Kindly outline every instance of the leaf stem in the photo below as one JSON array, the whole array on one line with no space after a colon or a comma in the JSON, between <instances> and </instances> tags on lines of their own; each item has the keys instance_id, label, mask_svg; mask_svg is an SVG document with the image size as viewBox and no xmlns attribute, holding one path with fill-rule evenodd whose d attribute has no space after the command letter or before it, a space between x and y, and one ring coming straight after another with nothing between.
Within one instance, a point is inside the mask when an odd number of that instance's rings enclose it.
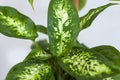
<instances>
[{"instance_id":1,"label":"leaf stem","mask_svg":"<svg viewBox=\"0 0 120 80\"><path fill-rule=\"evenodd\" d=\"M34 44L36 48L41 48L38 43L34 40L33 39L33 44Z\"/></svg>"},{"instance_id":2,"label":"leaf stem","mask_svg":"<svg viewBox=\"0 0 120 80\"><path fill-rule=\"evenodd\" d=\"M37 31L47 35L47 28L45 26L41 25L36 25L36 27Z\"/></svg>"},{"instance_id":3,"label":"leaf stem","mask_svg":"<svg viewBox=\"0 0 120 80\"><path fill-rule=\"evenodd\" d=\"M62 70L58 63L57 59L56 58L57 66L57 72L58 72L57 76L58 80L64 80L62 76Z\"/></svg>"}]
</instances>

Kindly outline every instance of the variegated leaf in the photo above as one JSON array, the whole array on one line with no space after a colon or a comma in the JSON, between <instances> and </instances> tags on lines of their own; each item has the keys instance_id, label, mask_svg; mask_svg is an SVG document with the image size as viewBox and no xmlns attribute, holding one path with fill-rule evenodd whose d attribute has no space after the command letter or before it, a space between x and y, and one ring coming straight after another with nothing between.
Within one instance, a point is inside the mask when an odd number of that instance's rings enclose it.
<instances>
[{"instance_id":1,"label":"variegated leaf","mask_svg":"<svg viewBox=\"0 0 120 80\"><path fill-rule=\"evenodd\" d=\"M116 69L120 70L120 52L115 48L111 46L107 45L101 45L103 46L99 46L91 48L91 50L96 51L96 53L100 54L104 56L108 59L110 60L108 61L114 62L114 63L113 67L114 65Z\"/></svg>"},{"instance_id":2,"label":"variegated leaf","mask_svg":"<svg viewBox=\"0 0 120 80\"><path fill-rule=\"evenodd\" d=\"M50 64L46 63L42 63L30 62L22 62L16 65L9 71L5 80L55 80L53 74L52 68Z\"/></svg>"},{"instance_id":3,"label":"variegated leaf","mask_svg":"<svg viewBox=\"0 0 120 80\"><path fill-rule=\"evenodd\" d=\"M104 55L98 54L88 49L86 49L83 47L84 48L80 47L76 47L74 48L73 48L69 54L64 56L64 57L59 58L58 61L60 65L66 72L74 77L76 77L77 80L101 80L101 79L109 77L120 73L120 70L114 67L117 65L114 65L114 61L113 63L112 60L107 59Z\"/></svg>"},{"instance_id":4,"label":"variegated leaf","mask_svg":"<svg viewBox=\"0 0 120 80\"><path fill-rule=\"evenodd\" d=\"M84 29L89 27L97 16L104 10L110 6L115 5L115 3L110 3L108 4L94 9L91 9L85 16L81 17L80 16L79 29L80 31Z\"/></svg>"},{"instance_id":5,"label":"variegated leaf","mask_svg":"<svg viewBox=\"0 0 120 80\"><path fill-rule=\"evenodd\" d=\"M37 33L35 25L33 21L28 17L22 14L15 9L11 7L4 6L0 6L0 33L1 33L7 36L12 37L27 39L29 39L33 40L37 37Z\"/></svg>"},{"instance_id":6,"label":"variegated leaf","mask_svg":"<svg viewBox=\"0 0 120 80\"><path fill-rule=\"evenodd\" d=\"M53 53L54 56L60 56L65 54L68 53L72 46L74 42L75 42L79 32L78 28L79 19L77 11L73 5L72 0L51 0L49 5L48 14L48 32L50 45L50 49L51 53Z\"/></svg>"}]
</instances>

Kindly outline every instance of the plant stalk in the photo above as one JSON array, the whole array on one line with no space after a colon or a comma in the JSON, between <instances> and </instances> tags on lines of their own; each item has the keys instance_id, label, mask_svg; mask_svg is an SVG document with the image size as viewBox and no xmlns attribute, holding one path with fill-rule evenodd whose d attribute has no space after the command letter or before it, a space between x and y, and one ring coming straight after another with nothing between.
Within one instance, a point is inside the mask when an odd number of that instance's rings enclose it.
<instances>
[{"instance_id":1,"label":"plant stalk","mask_svg":"<svg viewBox=\"0 0 120 80\"><path fill-rule=\"evenodd\" d=\"M79 0L73 0L73 3L75 7L77 10L78 12L79 8Z\"/></svg>"}]
</instances>

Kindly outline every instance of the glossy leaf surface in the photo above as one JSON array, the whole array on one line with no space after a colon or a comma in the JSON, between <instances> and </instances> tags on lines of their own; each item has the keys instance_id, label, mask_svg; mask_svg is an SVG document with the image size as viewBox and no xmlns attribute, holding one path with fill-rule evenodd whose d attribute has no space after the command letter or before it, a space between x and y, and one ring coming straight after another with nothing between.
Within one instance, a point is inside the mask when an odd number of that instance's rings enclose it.
<instances>
[{"instance_id":1,"label":"glossy leaf surface","mask_svg":"<svg viewBox=\"0 0 120 80\"><path fill-rule=\"evenodd\" d=\"M54 80L54 77L52 71L51 65L47 63L39 63L29 62L31 63L27 62L22 62L16 65L11 69L7 75L6 79L4 80Z\"/></svg>"},{"instance_id":2,"label":"glossy leaf surface","mask_svg":"<svg viewBox=\"0 0 120 80\"><path fill-rule=\"evenodd\" d=\"M75 42L79 32L78 27L78 23L79 19L77 11L74 6L72 2L72 0L51 0L49 5L48 14L48 31L50 46L50 50L52 54L53 52L53 55L58 57L59 56L63 55L68 52L69 52L69 51L71 48L74 42Z\"/></svg>"},{"instance_id":3,"label":"glossy leaf surface","mask_svg":"<svg viewBox=\"0 0 120 80\"><path fill-rule=\"evenodd\" d=\"M112 74L112 76L118 74L120 71L120 70L118 70L111 65L114 65L114 62L111 61L102 55L95 53L87 49L79 47L80 48L75 47L77 48L73 48L69 54L63 57L58 60L59 62L59 63L64 70L74 77L78 78L76 79L79 80L100 80L104 78L110 77Z\"/></svg>"},{"instance_id":4,"label":"glossy leaf surface","mask_svg":"<svg viewBox=\"0 0 120 80\"><path fill-rule=\"evenodd\" d=\"M93 9L90 10L87 14L82 17L80 17L79 28L80 31L84 29L89 27L97 16L104 10L110 6L115 5L115 3L110 3L108 4L103 6Z\"/></svg>"},{"instance_id":5,"label":"glossy leaf surface","mask_svg":"<svg viewBox=\"0 0 120 80\"><path fill-rule=\"evenodd\" d=\"M0 8L0 33L1 33L7 36L12 37L27 39L29 39L33 40L37 37L37 33L34 22L29 18L26 16L22 14L15 9L10 7L2 6Z\"/></svg>"}]
</instances>

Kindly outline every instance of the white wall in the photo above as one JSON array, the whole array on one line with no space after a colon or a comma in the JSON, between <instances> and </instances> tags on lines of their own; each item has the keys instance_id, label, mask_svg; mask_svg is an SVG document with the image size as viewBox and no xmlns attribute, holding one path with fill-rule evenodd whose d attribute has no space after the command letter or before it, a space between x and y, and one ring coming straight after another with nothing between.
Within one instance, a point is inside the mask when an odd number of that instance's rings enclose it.
<instances>
[{"instance_id":1,"label":"white wall","mask_svg":"<svg viewBox=\"0 0 120 80\"><path fill-rule=\"evenodd\" d=\"M94 47L95 46L104 44L105 45L111 45L115 47L120 50L120 36L119 38L120 30L120 6L114 6L107 9L97 17L93 23L90 28L83 30L80 34L78 40L90 47ZM12 66L19 62L23 60L30 51L30 48L29 48L32 43L31 41L27 40L18 39L12 38L7 37L1 34L0 35L0 80L4 80L7 73ZM35 4L35 10L33 11L31 7L28 3L27 0L0 0L0 6L11 6L15 8L21 12L28 16L37 24L41 24L46 26L47 24L47 10L48 4L50 0L35 0L34 6ZM99 7L97 6L103 5L109 2L108 0L88 0L86 7L79 13L80 16L84 15L86 13L92 8ZM43 39L48 37L47 36L40 34L39 39Z\"/></svg>"}]
</instances>

